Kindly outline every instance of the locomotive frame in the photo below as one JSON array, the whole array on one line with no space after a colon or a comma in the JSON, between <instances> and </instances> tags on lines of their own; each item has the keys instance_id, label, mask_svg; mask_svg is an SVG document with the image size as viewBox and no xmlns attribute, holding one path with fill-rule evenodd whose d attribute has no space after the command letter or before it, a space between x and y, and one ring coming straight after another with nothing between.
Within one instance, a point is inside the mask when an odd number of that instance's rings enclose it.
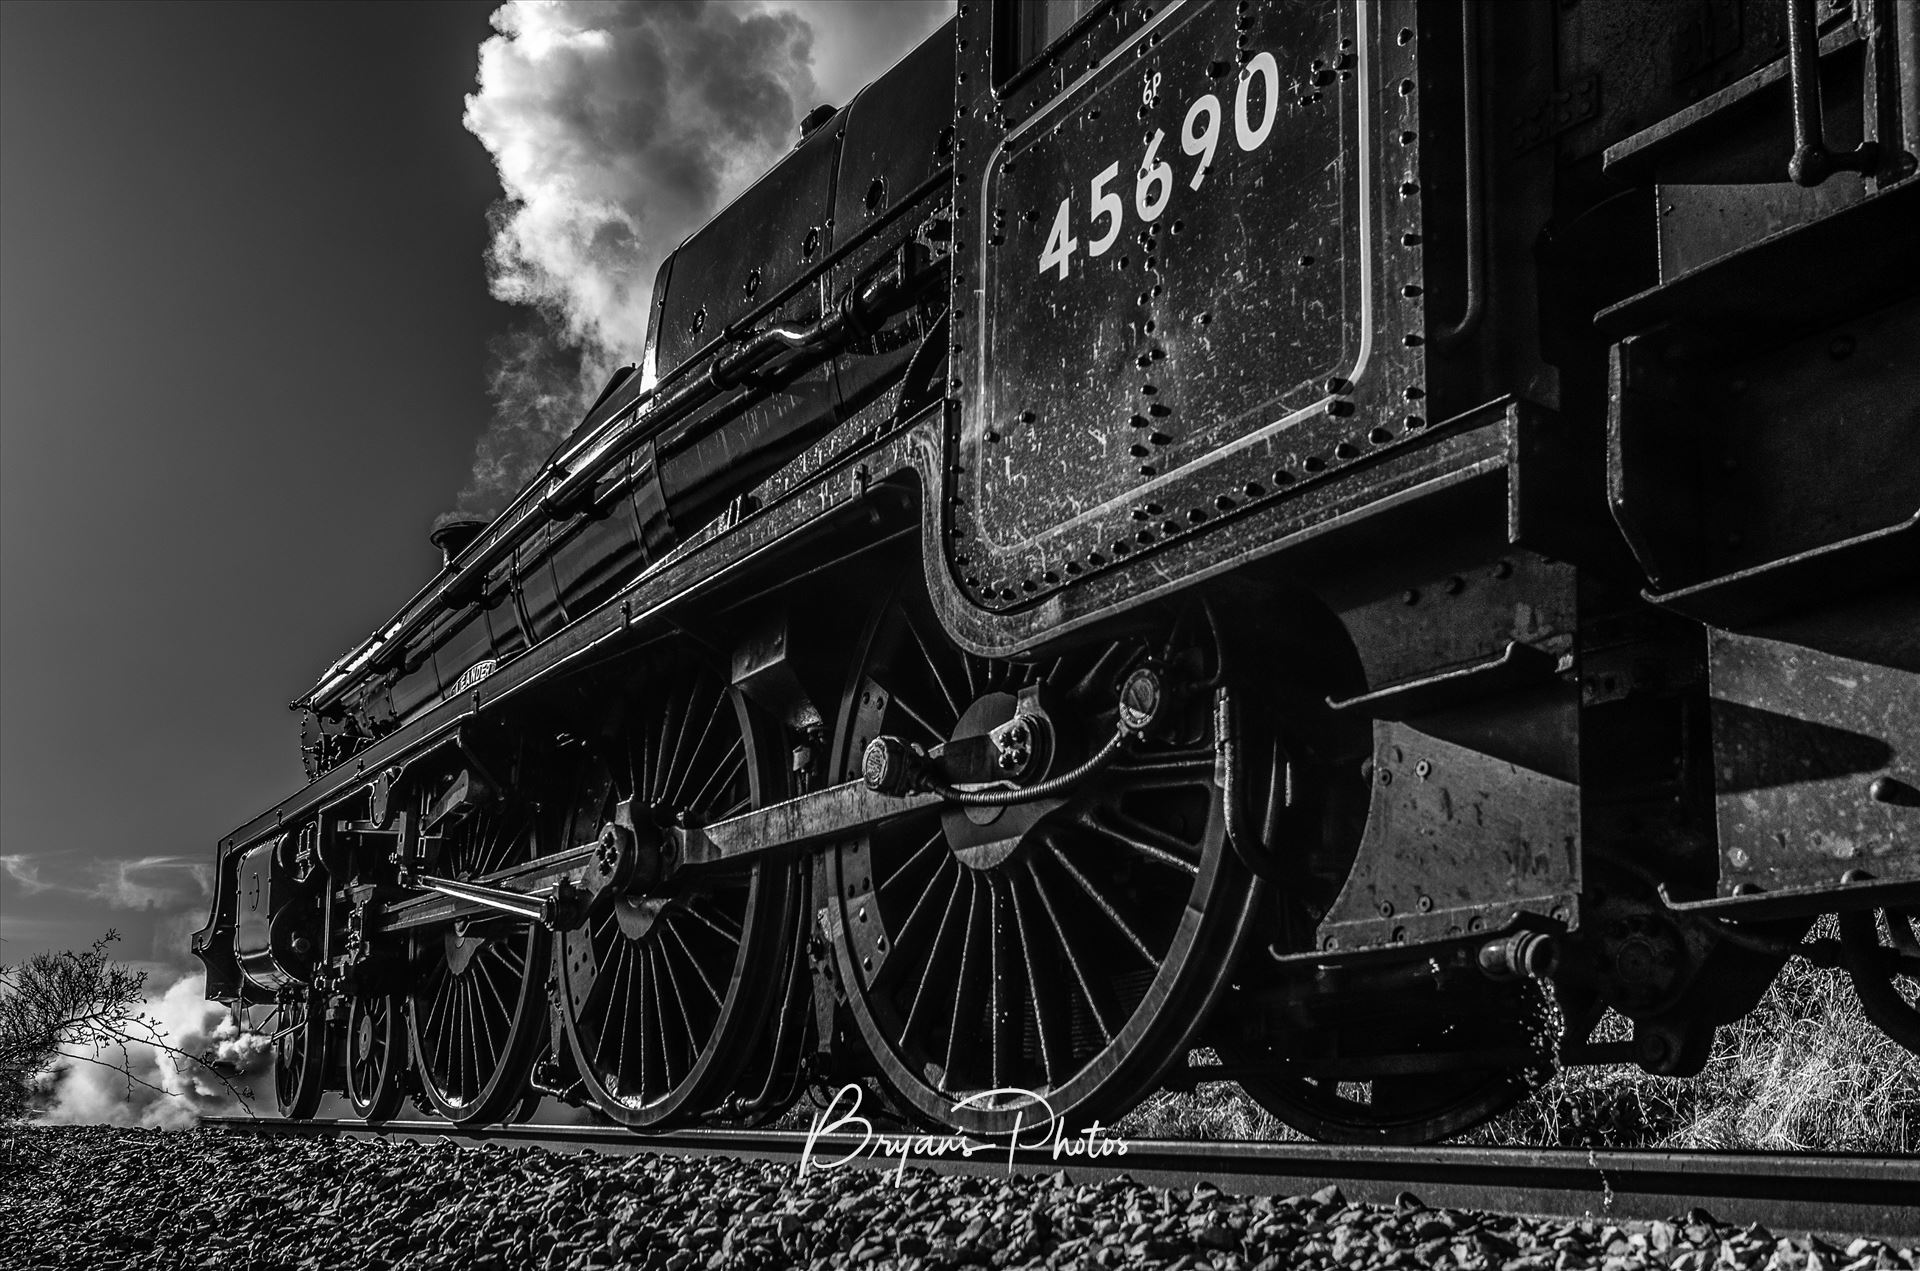
<instances>
[{"instance_id":1,"label":"locomotive frame","mask_svg":"<svg viewBox=\"0 0 1920 1271\"><path fill-rule=\"evenodd\" d=\"M387 625L304 696L311 784L221 841L213 915L194 941L212 996L276 1018L283 1106L306 1117L330 1088L378 1120L409 1094L452 1120L499 1120L561 1096L636 1128L776 1116L810 1080L874 1078L906 1119L1004 1133L1037 1097L1068 1119L1113 1114L1159 1083L1224 1078L1317 1137L1412 1141L1454 1133L1514 1099L1543 1060L1622 1059L1686 1075L1795 952L1843 955L1874 1019L1916 1049L1920 848L1919 462L1920 18L1891 0L1475 5L1104 0L1067 9L965 0L955 22L837 114L813 116L795 152L663 265L642 366L617 378L532 485ZM1556 1056L1533 1041L1546 992L1569 1021ZM1842 913L1840 950L1798 944L1817 915ZM1633 1021L1629 1044L1589 1042L1608 1007ZM1653 67L1630 34L1651 34L1670 60Z\"/></svg>"}]
</instances>

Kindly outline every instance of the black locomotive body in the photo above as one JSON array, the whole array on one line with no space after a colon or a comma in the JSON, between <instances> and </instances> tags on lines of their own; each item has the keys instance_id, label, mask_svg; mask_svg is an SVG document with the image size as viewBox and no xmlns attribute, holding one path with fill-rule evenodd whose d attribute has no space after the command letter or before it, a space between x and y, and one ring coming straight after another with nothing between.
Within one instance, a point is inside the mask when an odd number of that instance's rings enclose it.
<instances>
[{"instance_id":1,"label":"black locomotive body","mask_svg":"<svg viewBox=\"0 0 1920 1271\"><path fill-rule=\"evenodd\" d=\"M834 115L818 111L793 152L661 268L646 347L534 482L389 623L302 699L311 785L221 841L214 913L195 941L213 996L273 1020L285 1110L310 1117L328 1089L376 1119L414 1099L455 1121L509 1119L551 1094L639 1128L774 1117L810 1082L873 1078L904 1118L996 1133L1045 1104L1070 1122L1118 1112L1158 1085L1228 1078L1318 1137L1411 1141L1449 1135L1515 1099L1542 1061L1623 1060L1686 1075L1796 951L1843 955L1874 1019L1920 1049L1920 840L1920 59L1915 6L1890 0L962 1L956 20ZM1840 913L1840 947L1799 945L1817 916ZM1631 1042L1590 1039L1608 1007L1632 1021ZM1566 1020L1557 1056L1541 1053L1548 997Z\"/></svg>"}]
</instances>

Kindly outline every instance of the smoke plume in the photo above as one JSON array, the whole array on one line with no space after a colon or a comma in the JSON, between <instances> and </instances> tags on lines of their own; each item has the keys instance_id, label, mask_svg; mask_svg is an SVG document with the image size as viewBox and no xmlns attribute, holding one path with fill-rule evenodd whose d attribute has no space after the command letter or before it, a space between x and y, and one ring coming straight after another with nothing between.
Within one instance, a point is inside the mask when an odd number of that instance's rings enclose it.
<instances>
[{"instance_id":1,"label":"smoke plume","mask_svg":"<svg viewBox=\"0 0 1920 1271\"><path fill-rule=\"evenodd\" d=\"M473 482L459 496L464 509L497 513L576 423L613 368L640 358L654 277L665 255L791 147L802 114L823 99L841 103L947 17L952 0L900 0L887 4L704 3L699 0L629 0L623 3L515 0L494 13L495 34L481 45L477 91L466 99L464 122L494 157L505 196L495 209L487 272L496 299L531 307L532 316L492 350L494 416L479 444Z\"/></svg>"},{"instance_id":2,"label":"smoke plume","mask_svg":"<svg viewBox=\"0 0 1920 1271\"><path fill-rule=\"evenodd\" d=\"M466 99L465 123L494 156L506 198L496 210L488 267L492 293L503 301L536 307L538 316L496 350L495 417L480 444L481 461L462 502L494 512L574 422L611 369L640 355L654 274L666 253L791 144L797 119L810 106L812 29L793 13L689 2L605 4L563 0L552 4L506 4L493 17L497 34L481 46L477 92ZM572 393L552 391L567 348L578 351ZM538 369L539 387L523 388L515 379L529 367Z\"/></svg>"},{"instance_id":3,"label":"smoke plume","mask_svg":"<svg viewBox=\"0 0 1920 1271\"><path fill-rule=\"evenodd\" d=\"M191 1128L202 1115L232 1115L244 1108L234 1091L252 1089L255 1107L272 1100L270 1081L271 1046L267 1036L242 1030L225 1007L205 1000L205 975L196 973L178 979L161 992L148 991L142 1007L165 1043L187 1056L208 1056L214 1068L145 1043L129 1042L123 1055L116 1045L88 1059L64 1058L34 1080L31 1104L42 1122L54 1124L102 1124L170 1129Z\"/></svg>"}]
</instances>

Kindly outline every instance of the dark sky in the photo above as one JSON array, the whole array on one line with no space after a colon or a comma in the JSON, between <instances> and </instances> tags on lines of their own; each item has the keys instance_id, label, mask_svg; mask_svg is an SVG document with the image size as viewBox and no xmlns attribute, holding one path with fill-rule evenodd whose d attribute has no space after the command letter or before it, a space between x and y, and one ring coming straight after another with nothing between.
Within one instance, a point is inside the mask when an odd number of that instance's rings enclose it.
<instances>
[{"instance_id":1,"label":"dark sky","mask_svg":"<svg viewBox=\"0 0 1920 1271\"><path fill-rule=\"evenodd\" d=\"M215 838L303 784L292 698L427 579L438 562L425 531L467 478L474 439L489 412L482 379L486 339L510 318L484 284L485 210L500 192L491 161L460 121L493 4L336 5L36 4L0 3L0 857L0 962L87 941L111 924L125 933L124 956L180 959Z\"/></svg>"}]
</instances>

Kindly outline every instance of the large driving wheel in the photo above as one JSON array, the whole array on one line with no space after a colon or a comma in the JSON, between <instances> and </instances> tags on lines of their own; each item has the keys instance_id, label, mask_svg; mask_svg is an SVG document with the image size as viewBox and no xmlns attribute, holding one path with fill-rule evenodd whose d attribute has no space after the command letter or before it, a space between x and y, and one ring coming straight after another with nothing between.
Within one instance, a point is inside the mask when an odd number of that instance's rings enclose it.
<instances>
[{"instance_id":1,"label":"large driving wheel","mask_svg":"<svg viewBox=\"0 0 1920 1271\"><path fill-rule=\"evenodd\" d=\"M726 873L681 877L663 886L637 886L560 938L557 951L558 1011L577 1071L600 1111L624 1125L655 1128L686 1121L727 1100L741 1065L760 1052L795 932L792 861L778 858ZM583 761L565 835L570 843L592 842L608 824L622 823L656 831L674 825L719 820L785 795L780 752L737 692L692 659L671 659L632 697L623 722Z\"/></svg>"},{"instance_id":2,"label":"large driving wheel","mask_svg":"<svg viewBox=\"0 0 1920 1271\"><path fill-rule=\"evenodd\" d=\"M407 1035L404 1019L404 999L392 994L373 992L356 994L350 1003L345 1040L347 1094L355 1113L365 1120L375 1122L391 1119L398 1111L405 1095L405 1077L408 1060Z\"/></svg>"},{"instance_id":3,"label":"large driving wheel","mask_svg":"<svg viewBox=\"0 0 1920 1271\"><path fill-rule=\"evenodd\" d=\"M526 1090L531 1066L547 1035L544 983L551 943L544 927L521 919L488 915L460 921L413 937L410 944L411 990L408 1001L408 1039L420 1096L437 1113L462 1124L497 1121L518 1105ZM512 801L475 811L444 831L435 873L471 881L537 856L534 808L523 802Z\"/></svg>"},{"instance_id":4,"label":"large driving wheel","mask_svg":"<svg viewBox=\"0 0 1920 1271\"><path fill-rule=\"evenodd\" d=\"M1100 774L1053 797L1006 807L934 806L835 847L830 857L829 927L852 1014L885 1079L915 1116L977 1133L1005 1135L1044 1116L1028 1092L1070 1125L1119 1112L1139 1098L1184 1050L1238 955L1262 888L1227 847L1211 725L1213 695L1225 674L1210 614L1200 607L1035 665L980 659L951 646L918 587L888 601L872 624L841 710L835 748L840 779L859 773L868 742L887 734L927 748L984 734L1038 703L1050 719L1051 755L1026 784L1050 779L1081 764L1115 734L1119 691L1133 670L1151 663L1179 693L1149 733Z\"/></svg>"},{"instance_id":5,"label":"large driving wheel","mask_svg":"<svg viewBox=\"0 0 1920 1271\"><path fill-rule=\"evenodd\" d=\"M282 1115L291 1120L310 1120L317 1110L323 1094L327 1055L324 1014L311 1003L307 988L295 986L295 996L283 998L269 1022L271 1032L277 1034L274 1062L275 1093Z\"/></svg>"}]
</instances>

